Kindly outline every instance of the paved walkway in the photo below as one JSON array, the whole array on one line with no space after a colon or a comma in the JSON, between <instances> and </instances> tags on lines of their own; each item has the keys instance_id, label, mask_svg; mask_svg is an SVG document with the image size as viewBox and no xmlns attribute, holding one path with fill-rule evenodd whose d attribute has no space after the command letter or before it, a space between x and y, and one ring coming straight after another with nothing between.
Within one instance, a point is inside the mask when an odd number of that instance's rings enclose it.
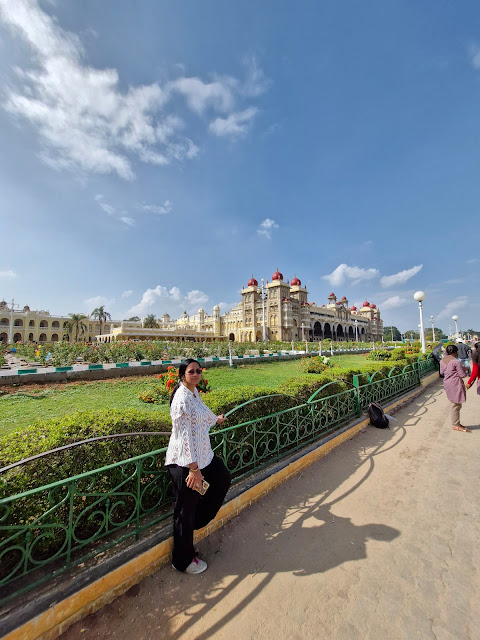
<instances>
[{"instance_id":1,"label":"paved walkway","mask_svg":"<svg viewBox=\"0 0 480 640\"><path fill-rule=\"evenodd\" d=\"M183 639L261 639L412 640L418 638L441 640L480 639L480 398L472 388L462 411L462 423L473 427L471 435L450 430L449 407L440 382L429 388L425 394L396 414L397 421L389 432L369 428L264 498L198 545L210 567L201 576L188 576L165 566L97 613L74 625L62 636L62 640L117 638L129 640Z\"/></svg>"}]
</instances>

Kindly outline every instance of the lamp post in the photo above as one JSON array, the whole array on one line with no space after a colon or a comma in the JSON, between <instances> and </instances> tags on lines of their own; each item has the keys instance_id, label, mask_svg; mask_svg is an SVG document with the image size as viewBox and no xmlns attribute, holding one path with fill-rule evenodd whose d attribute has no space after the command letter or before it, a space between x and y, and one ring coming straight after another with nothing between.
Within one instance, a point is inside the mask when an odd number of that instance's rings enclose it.
<instances>
[{"instance_id":1,"label":"lamp post","mask_svg":"<svg viewBox=\"0 0 480 640\"><path fill-rule=\"evenodd\" d=\"M355 324L355 328L356 342L358 342L358 321L359 320L355 319L354 324Z\"/></svg>"},{"instance_id":2,"label":"lamp post","mask_svg":"<svg viewBox=\"0 0 480 640\"><path fill-rule=\"evenodd\" d=\"M305 342L305 352L308 353L308 343L306 339L305 338L305 330L306 326L303 321L301 326L302 330L302 338Z\"/></svg>"},{"instance_id":3,"label":"lamp post","mask_svg":"<svg viewBox=\"0 0 480 640\"><path fill-rule=\"evenodd\" d=\"M432 316L431 314L430 319L432 326L432 342L435 342L435 336L434 321L435 319L433 315Z\"/></svg>"},{"instance_id":4,"label":"lamp post","mask_svg":"<svg viewBox=\"0 0 480 640\"><path fill-rule=\"evenodd\" d=\"M419 303L420 325L420 334L422 349L422 353L426 354L426 349L424 332L423 317L423 307L422 303L426 296L426 294L422 291L417 291L414 295L414 299Z\"/></svg>"},{"instance_id":5,"label":"lamp post","mask_svg":"<svg viewBox=\"0 0 480 640\"><path fill-rule=\"evenodd\" d=\"M9 344L12 344L13 340L13 318L14 308L15 306L19 307L19 304L15 304L13 299L12 298L11 306L9 334Z\"/></svg>"},{"instance_id":6,"label":"lamp post","mask_svg":"<svg viewBox=\"0 0 480 640\"><path fill-rule=\"evenodd\" d=\"M452 321L453 319L455 323L455 334L458 339L459 336L458 327L457 320L458 322L458 317L457 315L453 315L452 317Z\"/></svg>"}]
</instances>

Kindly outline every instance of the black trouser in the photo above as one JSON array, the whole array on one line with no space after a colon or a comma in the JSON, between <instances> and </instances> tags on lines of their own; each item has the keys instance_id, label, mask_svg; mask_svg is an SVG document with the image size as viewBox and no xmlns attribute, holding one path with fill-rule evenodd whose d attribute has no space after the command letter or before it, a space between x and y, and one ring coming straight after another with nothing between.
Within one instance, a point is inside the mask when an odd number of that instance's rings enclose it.
<instances>
[{"instance_id":1,"label":"black trouser","mask_svg":"<svg viewBox=\"0 0 480 640\"><path fill-rule=\"evenodd\" d=\"M194 555L193 536L194 530L205 527L216 515L222 504L231 482L230 475L222 460L214 456L210 464L201 470L204 479L211 484L203 497L195 490L188 488L185 482L189 472L188 467L182 467L175 465L167 465L172 480L175 499L174 516L174 546L172 558L172 564L179 570L184 571L193 559Z\"/></svg>"}]
</instances>

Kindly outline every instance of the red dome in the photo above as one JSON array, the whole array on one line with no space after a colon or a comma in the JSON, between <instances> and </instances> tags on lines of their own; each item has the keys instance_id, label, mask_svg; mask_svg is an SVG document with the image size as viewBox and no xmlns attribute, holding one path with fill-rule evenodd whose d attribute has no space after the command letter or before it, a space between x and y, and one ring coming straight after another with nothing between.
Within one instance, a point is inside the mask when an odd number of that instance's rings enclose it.
<instances>
[{"instance_id":1,"label":"red dome","mask_svg":"<svg viewBox=\"0 0 480 640\"><path fill-rule=\"evenodd\" d=\"M352 306L350 309L351 311L355 311L357 310L356 306Z\"/></svg>"},{"instance_id":2,"label":"red dome","mask_svg":"<svg viewBox=\"0 0 480 640\"><path fill-rule=\"evenodd\" d=\"M335 295L332 291L332 293L330 293L329 298L331 298L335 297Z\"/></svg>"},{"instance_id":3,"label":"red dome","mask_svg":"<svg viewBox=\"0 0 480 640\"><path fill-rule=\"evenodd\" d=\"M322 304L322 308L326 307L325 306L325 304Z\"/></svg>"},{"instance_id":4,"label":"red dome","mask_svg":"<svg viewBox=\"0 0 480 640\"><path fill-rule=\"evenodd\" d=\"M258 286L258 282L256 280L253 276L253 274L252 273L252 278L248 281L247 286L253 286L257 287Z\"/></svg>"},{"instance_id":5,"label":"red dome","mask_svg":"<svg viewBox=\"0 0 480 640\"><path fill-rule=\"evenodd\" d=\"M347 300L346 296L344 296L340 299L343 301L343 300Z\"/></svg>"},{"instance_id":6,"label":"red dome","mask_svg":"<svg viewBox=\"0 0 480 640\"><path fill-rule=\"evenodd\" d=\"M272 280L279 280L283 281L283 274L281 274L278 270L278 266L276 271L272 276Z\"/></svg>"},{"instance_id":7,"label":"red dome","mask_svg":"<svg viewBox=\"0 0 480 640\"><path fill-rule=\"evenodd\" d=\"M368 301L364 301L363 306L364 307L369 307L370 305Z\"/></svg>"},{"instance_id":8,"label":"red dome","mask_svg":"<svg viewBox=\"0 0 480 640\"><path fill-rule=\"evenodd\" d=\"M301 282L300 279L297 278L295 274L295 276L293 280L292 278L291 285L292 286L301 286Z\"/></svg>"},{"instance_id":9,"label":"red dome","mask_svg":"<svg viewBox=\"0 0 480 640\"><path fill-rule=\"evenodd\" d=\"M375 309L376 307L377 306L373 303L372 302L369 306L371 307L369 308Z\"/></svg>"}]
</instances>

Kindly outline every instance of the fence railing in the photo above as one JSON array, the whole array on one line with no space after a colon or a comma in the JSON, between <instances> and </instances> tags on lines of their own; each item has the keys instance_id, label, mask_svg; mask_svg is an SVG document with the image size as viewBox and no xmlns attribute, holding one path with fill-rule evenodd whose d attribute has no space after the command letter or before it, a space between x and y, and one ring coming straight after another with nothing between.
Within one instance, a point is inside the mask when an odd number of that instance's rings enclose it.
<instances>
[{"instance_id":1,"label":"fence railing","mask_svg":"<svg viewBox=\"0 0 480 640\"><path fill-rule=\"evenodd\" d=\"M19 494L0 499L0 602L6 602L78 564L131 538L138 538L142 532L152 527L171 515L172 494L169 475L164 465L166 447ZM212 448L225 462L234 479L239 479L317 440L357 417L373 401L382 403L399 396L420 385L420 379L435 369L434 360L428 359L408 366L402 371L393 368L387 378L375 379L375 374L362 384L360 376L355 376L352 388L327 396L330 383L318 390L304 404L211 432Z\"/></svg>"}]
</instances>

